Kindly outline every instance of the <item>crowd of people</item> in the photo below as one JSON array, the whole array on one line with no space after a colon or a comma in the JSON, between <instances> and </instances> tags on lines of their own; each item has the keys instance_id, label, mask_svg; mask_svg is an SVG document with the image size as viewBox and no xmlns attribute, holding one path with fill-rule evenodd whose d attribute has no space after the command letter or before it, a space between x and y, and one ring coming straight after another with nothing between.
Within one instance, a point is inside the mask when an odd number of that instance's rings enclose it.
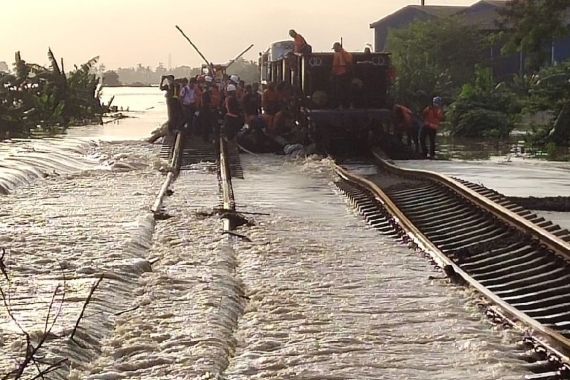
<instances>
[{"instance_id":1,"label":"crowd of people","mask_svg":"<svg viewBox=\"0 0 570 380\"><path fill-rule=\"evenodd\" d=\"M302 97L299 89L286 82L260 84L256 83L246 85L237 75L224 75L220 78L214 79L214 73L210 72L188 79L184 78L177 83L171 78L172 85L166 89L169 100L170 128L180 130L209 142L220 133L228 140L239 139L239 143L259 152L271 152L291 150L291 146L303 148L310 143L308 127L299 124L302 119L299 114ZM405 135L409 146L417 153L430 158L435 158L435 140L436 132L443 119L442 98L435 97L431 105L425 108L419 117L406 106L396 104L393 108L393 124L400 139ZM331 72L331 84L335 106L339 108L347 107L351 101L346 95L350 93L352 54L344 50L338 41L332 47L334 51ZM302 56L311 53L312 49L303 36L291 29L288 34L294 39L293 55Z\"/></svg>"},{"instance_id":2,"label":"crowd of people","mask_svg":"<svg viewBox=\"0 0 570 380\"><path fill-rule=\"evenodd\" d=\"M277 151L292 143L304 143L304 138L298 134L302 130L296 123L297 95L290 84L283 82L276 84L267 82L262 89L259 83L247 84L236 75L226 75L216 81L213 76L205 74L188 79L186 78L176 81L171 76L169 85L163 85L169 104L169 129L178 130L209 142L220 133L228 140L234 140L237 136L258 151Z\"/></svg>"}]
</instances>

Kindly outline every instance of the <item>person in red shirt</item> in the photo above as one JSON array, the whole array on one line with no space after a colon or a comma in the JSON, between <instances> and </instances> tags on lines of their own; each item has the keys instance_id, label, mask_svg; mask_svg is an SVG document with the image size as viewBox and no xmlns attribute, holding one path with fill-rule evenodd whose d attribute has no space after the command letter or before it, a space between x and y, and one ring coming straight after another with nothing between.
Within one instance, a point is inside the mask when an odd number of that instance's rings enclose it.
<instances>
[{"instance_id":1,"label":"person in red shirt","mask_svg":"<svg viewBox=\"0 0 570 380\"><path fill-rule=\"evenodd\" d=\"M225 110L224 123L223 121L222 131L225 136L228 140L232 140L236 137L238 132L242 127L244 125L244 121L236 94L236 86L233 84L229 84L226 89Z\"/></svg>"},{"instance_id":2,"label":"person in red shirt","mask_svg":"<svg viewBox=\"0 0 570 380\"><path fill-rule=\"evenodd\" d=\"M306 41L302 35L298 34L295 30L291 29L288 34L294 39L294 53L298 55L301 55L310 54L312 49L308 43Z\"/></svg>"},{"instance_id":3,"label":"person in red shirt","mask_svg":"<svg viewBox=\"0 0 570 380\"><path fill-rule=\"evenodd\" d=\"M423 114L423 121L424 123L420 131L420 138L421 152L424 157L428 157L431 159L435 159L435 139L437 130L444 118L443 106L443 102L442 98L438 96L433 98L432 104L424 109ZM429 153L426 145L426 137L430 140Z\"/></svg>"},{"instance_id":4,"label":"person in red shirt","mask_svg":"<svg viewBox=\"0 0 570 380\"><path fill-rule=\"evenodd\" d=\"M395 104L393 108L393 117L396 137L397 135L401 142L403 134L405 134L407 139L407 146L412 147L413 142L413 148L416 153L419 153L419 143L418 139L419 135L419 122L411 109L399 104Z\"/></svg>"}]
</instances>

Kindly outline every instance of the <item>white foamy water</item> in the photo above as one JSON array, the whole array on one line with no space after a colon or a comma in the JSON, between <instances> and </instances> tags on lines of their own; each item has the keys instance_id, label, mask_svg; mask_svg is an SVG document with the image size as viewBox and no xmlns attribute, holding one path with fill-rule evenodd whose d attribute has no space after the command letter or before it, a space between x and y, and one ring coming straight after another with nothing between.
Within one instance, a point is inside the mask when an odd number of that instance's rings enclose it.
<instances>
[{"instance_id":1,"label":"white foamy water","mask_svg":"<svg viewBox=\"0 0 570 380\"><path fill-rule=\"evenodd\" d=\"M64 152L61 147L70 141L55 141L53 150L40 158L22 153L22 157L33 157L29 164L41 172L53 169L55 173L21 185L2 197L2 218L0 222L0 246L6 249L5 263L10 282L0 277L0 285L7 297L10 310L20 326L34 337L34 343L43 335L51 297L58 288L48 325L52 323L57 310L61 309L60 316L39 356L49 363L67 359L59 370L50 374L49 378L68 378L69 370L88 369L91 361L100 355L101 340L113 331L116 314L127 311L134 306L132 292L139 276L151 268L144 256L150 245L154 223L149 207L163 178L156 168L155 162L158 148L144 143L103 144L99 147L83 143ZM4 308L0 312L0 374L7 374L24 358L25 339ZM76 332L74 340L69 339L91 287L102 275L104 278L89 304ZM32 367L24 378L32 378L37 374ZM44 150L49 150L49 142L43 139Z\"/></svg>"},{"instance_id":2,"label":"white foamy water","mask_svg":"<svg viewBox=\"0 0 570 380\"><path fill-rule=\"evenodd\" d=\"M132 99L137 118L70 131L71 138L0 143L0 186L3 190L0 226L0 247L6 247L9 282L0 276L0 285L6 293L14 316L36 341L42 333L52 294L59 284L53 308L62 312L40 356L50 364L67 358L62 367L45 378L66 379L320 379L458 379L518 379L524 371L521 362L513 358L513 344L519 337L493 328L482 319L468 293L448 284L445 279L429 280L429 275L441 277L424 259L366 226L346 205L332 185L327 161L288 162L285 158L272 156L244 157L245 180L233 180L239 209L268 215L250 215L257 225L239 230L253 240L229 244L217 216L201 213L219 205L217 178L206 166L182 174L173 186L174 194L165 200L165 220L155 221L148 210L164 178L157 170L164 163L157 159L160 147L136 142L95 142L83 139L121 140L143 138L165 119L165 110L155 111L164 99L156 89L144 89L140 95L128 89L115 90L126 99ZM14 368L24 357L25 339L5 311L0 308L0 377ZM87 307L73 341L69 338L91 287L101 276L105 277ZM32 366L23 378L33 378L37 373Z\"/></svg>"},{"instance_id":3,"label":"white foamy water","mask_svg":"<svg viewBox=\"0 0 570 380\"><path fill-rule=\"evenodd\" d=\"M257 226L241 230L254 242L240 242L236 249L238 259L237 276L241 279L248 302L236 333L237 345L236 353L225 373L226 379L460 379L519 379L524 372L521 362L513 358L513 345L517 338L504 331L495 331L479 314L466 291L449 285L446 280L429 280L430 275L441 277L426 260L406 248L368 228L360 218L350 213L330 183L330 174L326 162L307 162L300 165L284 162L281 157L245 157L245 181L234 180L235 193L242 210L268 214L255 216Z\"/></svg>"}]
</instances>

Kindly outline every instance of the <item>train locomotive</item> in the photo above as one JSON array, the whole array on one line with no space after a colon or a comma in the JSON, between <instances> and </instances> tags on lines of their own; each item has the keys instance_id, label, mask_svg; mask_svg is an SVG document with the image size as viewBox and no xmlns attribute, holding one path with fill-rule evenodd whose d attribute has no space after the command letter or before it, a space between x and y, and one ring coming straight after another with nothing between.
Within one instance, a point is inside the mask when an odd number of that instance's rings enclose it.
<instances>
[{"instance_id":1,"label":"train locomotive","mask_svg":"<svg viewBox=\"0 0 570 380\"><path fill-rule=\"evenodd\" d=\"M294 45L292 41L275 42L265 53L260 54L261 83L286 83L292 87L296 96L296 107L297 123L308 128L311 141L319 145L322 151L352 150L367 146L384 133L384 129L391 121L389 90L393 75L393 70L389 53L351 52L353 60L351 67L348 100L348 106L342 107L335 97L331 77L334 52L317 52L301 55L293 54Z\"/></svg>"}]
</instances>

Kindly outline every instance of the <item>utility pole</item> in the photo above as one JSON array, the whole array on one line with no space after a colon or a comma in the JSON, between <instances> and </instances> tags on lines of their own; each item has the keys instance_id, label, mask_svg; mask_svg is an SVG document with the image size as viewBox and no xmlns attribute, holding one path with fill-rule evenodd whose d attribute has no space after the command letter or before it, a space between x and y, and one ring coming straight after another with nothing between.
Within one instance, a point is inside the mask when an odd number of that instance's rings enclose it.
<instances>
[{"instance_id":1,"label":"utility pole","mask_svg":"<svg viewBox=\"0 0 570 380\"><path fill-rule=\"evenodd\" d=\"M425 0L421 0L421 5L422 7L425 6Z\"/></svg>"}]
</instances>

